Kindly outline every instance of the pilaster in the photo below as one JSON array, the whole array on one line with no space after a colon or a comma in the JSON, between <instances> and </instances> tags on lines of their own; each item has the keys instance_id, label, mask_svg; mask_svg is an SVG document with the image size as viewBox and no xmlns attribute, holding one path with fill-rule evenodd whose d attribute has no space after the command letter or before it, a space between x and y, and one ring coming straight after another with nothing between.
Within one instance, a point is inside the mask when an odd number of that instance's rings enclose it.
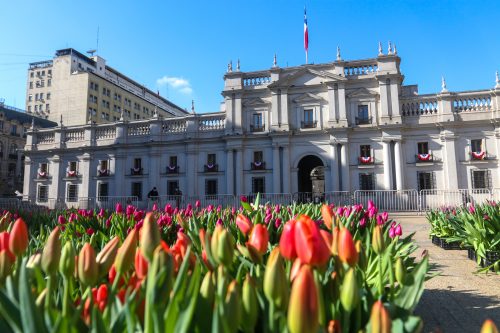
<instances>
[{"instance_id":1,"label":"pilaster","mask_svg":"<svg viewBox=\"0 0 500 333\"><path fill-rule=\"evenodd\" d=\"M395 162L396 184L396 188L398 191L403 190L405 189L404 180L404 174L403 165L404 163L403 156L402 152L403 148L402 146L403 144L401 140L397 140L396 142L395 140L394 153Z\"/></svg>"},{"instance_id":2,"label":"pilaster","mask_svg":"<svg viewBox=\"0 0 500 333\"><path fill-rule=\"evenodd\" d=\"M281 193L281 166L280 155L279 144L275 143L274 145L273 143L273 159L272 163L273 169L273 192L276 193Z\"/></svg>"},{"instance_id":3,"label":"pilaster","mask_svg":"<svg viewBox=\"0 0 500 333\"><path fill-rule=\"evenodd\" d=\"M440 138L444 145L443 155L445 176L445 189L450 190L455 190L459 188L457 166L456 141L457 137L453 131L447 129L443 129L440 134Z\"/></svg>"},{"instance_id":4,"label":"pilaster","mask_svg":"<svg viewBox=\"0 0 500 333\"><path fill-rule=\"evenodd\" d=\"M235 195L236 194L234 190L234 181L235 177L234 170L234 160L233 149L231 148L227 148L226 151L226 193L229 194Z\"/></svg>"},{"instance_id":5,"label":"pilaster","mask_svg":"<svg viewBox=\"0 0 500 333\"><path fill-rule=\"evenodd\" d=\"M390 149L390 140L386 140L382 142L383 148L383 155L384 177L384 189L387 190L392 190L393 188L392 166L392 161Z\"/></svg>"}]
</instances>

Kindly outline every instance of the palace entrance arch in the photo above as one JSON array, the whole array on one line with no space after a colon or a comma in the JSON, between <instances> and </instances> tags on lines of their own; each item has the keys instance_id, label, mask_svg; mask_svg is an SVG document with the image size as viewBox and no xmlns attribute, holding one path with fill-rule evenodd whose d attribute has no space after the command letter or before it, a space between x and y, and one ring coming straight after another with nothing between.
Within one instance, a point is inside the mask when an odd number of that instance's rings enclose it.
<instances>
[{"instance_id":1,"label":"palace entrance arch","mask_svg":"<svg viewBox=\"0 0 500 333\"><path fill-rule=\"evenodd\" d=\"M305 202L321 200L325 191L324 172L324 165L321 159L314 155L306 155L299 161L297 174L298 176L298 184L299 200Z\"/></svg>"}]
</instances>

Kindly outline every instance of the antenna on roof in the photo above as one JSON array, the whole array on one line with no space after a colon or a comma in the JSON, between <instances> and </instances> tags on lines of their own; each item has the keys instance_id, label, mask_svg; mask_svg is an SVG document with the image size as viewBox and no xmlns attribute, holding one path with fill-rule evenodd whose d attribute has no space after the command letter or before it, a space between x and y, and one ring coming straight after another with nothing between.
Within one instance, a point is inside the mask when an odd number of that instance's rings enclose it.
<instances>
[{"instance_id":1,"label":"antenna on roof","mask_svg":"<svg viewBox=\"0 0 500 333\"><path fill-rule=\"evenodd\" d=\"M95 52L96 54L97 50L93 49L89 50L85 53L87 53L92 57L94 54Z\"/></svg>"}]
</instances>

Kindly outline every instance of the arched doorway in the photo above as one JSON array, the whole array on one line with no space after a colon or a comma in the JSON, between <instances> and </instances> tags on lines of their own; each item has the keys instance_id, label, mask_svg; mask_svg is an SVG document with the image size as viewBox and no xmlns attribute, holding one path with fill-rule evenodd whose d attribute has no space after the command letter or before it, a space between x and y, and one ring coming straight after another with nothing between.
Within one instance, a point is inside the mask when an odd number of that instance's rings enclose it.
<instances>
[{"instance_id":1,"label":"arched doorway","mask_svg":"<svg viewBox=\"0 0 500 333\"><path fill-rule=\"evenodd\" d=\"M302 201L310 201L312 198L312 192L319 193L324 193L324 166L322 161L319 157L312 155L307 155L301 159L298 165L298 190L299 194L302 198L301 202ZM314 182L314 190L313 187L313 180Z\"/></svg>"}]
</instances>

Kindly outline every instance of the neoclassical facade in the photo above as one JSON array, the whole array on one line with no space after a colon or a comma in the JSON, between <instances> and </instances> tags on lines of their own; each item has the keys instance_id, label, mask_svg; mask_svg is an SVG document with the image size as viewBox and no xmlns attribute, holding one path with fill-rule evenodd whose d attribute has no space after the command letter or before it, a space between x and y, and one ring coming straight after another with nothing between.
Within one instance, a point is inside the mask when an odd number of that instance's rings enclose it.
<instances>
[{"instance_id":1,"label":"neoclassical facade","mask_svg":"<svg viewBox=\"0 0 500 333\"><path fill-rule=\"evenodd\" d=\"M167 118L157 116L139 121L121 121L111 124L90 124L29 132L26 147L24 194L33 201L46 202L51 199L68 202L107 196L136 196L145 203L149 191L156 186L160 195L181 194L191 196L261 193L297 193L372 190L490 189L500 186L500 85L498 81L494 89L459 92L449 92L443 79L441 93L419 96L417 85L403 85L404 77L400 70L400 59L393 48L389 47L389 52L370 59L343 61L338 53L336 62L281 68L276 63L269 69L244 73L237 64L235 71L230 64L224 77L223 104L220 112Z\"/></svg>"}]
</instances>

